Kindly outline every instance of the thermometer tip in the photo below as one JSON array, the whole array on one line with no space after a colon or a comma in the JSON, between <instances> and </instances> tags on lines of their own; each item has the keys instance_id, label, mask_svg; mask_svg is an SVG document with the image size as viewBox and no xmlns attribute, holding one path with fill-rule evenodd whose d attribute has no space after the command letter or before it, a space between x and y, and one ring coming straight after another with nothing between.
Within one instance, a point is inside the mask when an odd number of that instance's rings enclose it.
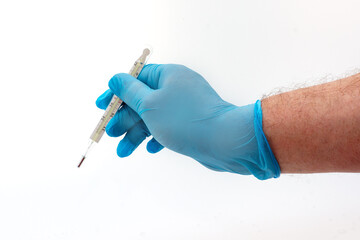
<instances>
[{"instance_id":1,"label":"thermometer tip","mask_svg":"<svg viewBox=\"0 0 360 240\"><path fill-rule=\"evenodd\" d=\"M80 167L85 159L85 156L83 156L78 166L78 169Z\"/></svg>"}]
</instances>

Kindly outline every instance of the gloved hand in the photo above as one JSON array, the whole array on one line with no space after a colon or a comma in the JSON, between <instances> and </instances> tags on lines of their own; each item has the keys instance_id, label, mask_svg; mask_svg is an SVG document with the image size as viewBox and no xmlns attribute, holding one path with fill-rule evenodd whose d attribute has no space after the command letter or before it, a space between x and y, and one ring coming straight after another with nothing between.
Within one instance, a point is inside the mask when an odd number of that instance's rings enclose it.
<instances>
[{"instance_id":1,"label":"gloved hand","mask_svg":"<svg viewBox=\"0 0 360 240\"><path fill-rule=\"evenodd\" d=\"M105 109L109 103L114 93L127 104L119 110L107 126L106 131L109 136L118 137L126 133L125 137L120 142L117 149L117 154L121 157L129 156L147 136L154 135L147 145L147 150L151 153L155 153L161 150L163 146L174 151L191 157L210 169L248 175L252 174L262 180L280 176L279 166L270 148L262 129L262 117L261 102L241 107L236 106L221 99L204 78L197 73L181 65L159 65L151 64L145 66L137 79L128 74L122 73L115 75L109 82L109 89L97 99L96 103L99 108Z\"/></svg>"}]
</instances>

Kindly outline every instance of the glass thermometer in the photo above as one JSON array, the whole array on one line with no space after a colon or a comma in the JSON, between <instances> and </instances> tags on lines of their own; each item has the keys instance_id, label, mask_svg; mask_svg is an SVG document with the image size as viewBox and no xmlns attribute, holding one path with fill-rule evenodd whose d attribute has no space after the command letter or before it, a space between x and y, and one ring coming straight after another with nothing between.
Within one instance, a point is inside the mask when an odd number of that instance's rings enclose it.
<instances>
[{"instance_id":1,"label":"glass thermometer","mask_svg":"<svg viewBox=\"0 0 360 240\"><path fill-rule=\"evenodd\" d=\"M94 144L99 142L105 131L106 127L109 122L114 116L118 110L122 107L123 103L123 101L115 95L114 95L111 101L105 111L99 122L90 137L90 138L88 147L79 164L78 166L79 168L85 159L88 153ZM150 54L150 51L147 47L145 50L144 48L142 55L136 60L129 73L131 75L136 78L137 78L145 64Z\"/></svg>"}]
</instances>

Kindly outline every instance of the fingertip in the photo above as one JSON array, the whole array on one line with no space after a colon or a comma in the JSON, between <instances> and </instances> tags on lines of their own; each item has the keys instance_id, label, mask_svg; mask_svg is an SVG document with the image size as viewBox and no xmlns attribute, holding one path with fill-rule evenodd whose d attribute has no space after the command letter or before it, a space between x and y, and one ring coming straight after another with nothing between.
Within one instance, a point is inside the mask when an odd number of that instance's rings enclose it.
<instances>
[{"instance_id":1,"label":"fingertip","mask_svg":"<svg viewBox=\"0 0 360 240\"><path fill-rule=\"evenodd\" d=\"M104 110L105 109L106 109L109 103L110 102L113 95L112 91L109 89L107 90L97 98L95 103L97 107Z\"/></svg>"},{"instance_id":2,"label":"fingertip","mask_svg":"<svg viewBox=\"0 0 360 240\"><path fill-rule=\"evenodd\" d=\"M120 74L117 74L113 76L109 81L108 85L111 90L116 93L116 91L114 91L118 89L118 84L119 80L118 75Z\"/></svg>"},{"instance_id":3,"label":"fingertip","mask_svg":"<svg viewBox=\"0 0 360 240\"><path fill-rule=\"evenodd\" d=\"M105 129L106 132L108 136L113 137L117 137L120 136L115 133L113 125L108 124Z\"/></svg>"},{"instance_id":4,"label":"fingertip","mask_svg":"<svg viewBox=\"0 0 360 240\"><path fill-rule=\"evenodd\" d=\"M121 140L117 148L117 155L121 158L128 157L133 152L135 148L131 142L125 137L125 138Z\"/></svg>"},{"instance_id":5,"label":"fingertip","mask_svg":"<svg viewBox=\"0 0 360 240\"><path fill-rule=\"evenodd\" d=\"M98 108L105 110L106 108L105 104L104 103L103 99L98 98L95 103Z\"/></svg>"},{"instance_id":6,"label":"fingertip","mask_svg":"<svg viewBox=\"0 0 360 240\"><path fill-rule=\"evenodd\" d=\"M106 127L105 130L108 136L113 137L118 137L122 135L123 134L120 134L117 127L116 126L119 120L119 116L120 112L117 112L114 116L109 122Z\"/></svg>"},{"instance_id":7,"label":"fingertip","mask_svg":"<svg viewBox=\"0 0 360 240\"><path fill-rule=\"evenodd\" d=\"M160 152L156 150L158 149L155 149L152 147L148 145L147 146L146 148L149 153L154 154L158 152Z\"/></svg>"},{"instance_id":8,"label":"fingertip","mask_svg":"<svg viewBox=\"0 0 360 240\"><path fill-rule=\"evenodd\" d=\"M109 81L108 85L111 90L115 93L118 93L121 87L121 82L125 79L133 76L130 75L125 73L117 73L119 74L115 74Z\"/></svg>"},{"instance_id":9,"label":"fingertip","mask_svg":"<svg viewBox=\"0 0 360 240\"><path fill-rule=\"evenodd\" d=\"M148 152L154 154L162 150L164 147L153 138L147 143L147 147L146 148Z\"/></svg>"}]
</instances>

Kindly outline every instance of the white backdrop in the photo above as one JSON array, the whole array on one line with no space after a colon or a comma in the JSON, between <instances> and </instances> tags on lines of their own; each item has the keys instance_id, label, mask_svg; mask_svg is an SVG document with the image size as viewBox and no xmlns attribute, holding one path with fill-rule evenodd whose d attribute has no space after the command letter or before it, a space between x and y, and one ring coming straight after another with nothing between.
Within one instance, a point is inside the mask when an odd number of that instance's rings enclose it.
<instances>
[{"instance_id":1,"label":"white backdrop","mask_svg":"<svg viewBox=\"0 0 360 240\"><path fill-rule=\"evenodd\" d=\"M336 76L353 71L360 66L360 2L356 0L282 0L160 1L148 0L126 1L38 1L8 1L0 0L0 102L1 106L0 197L0 240L79 239L128 239L207 239L360 239L360 174L335 174L283 175L278 179L259 181L252 177L210 171L191 159L166 150L155 155L147 154L144 143L129 158L121 159L116 156L116 147L119 140L105 136L91 153L80 170L76 167L86 147L89 136L103 112L95 107L94 101L107 87L107 82L115 73L128 71L146 43L154 48L150 63L181 63L202 74L226 101L239 105L251 103L278 87L291 86L308 81L316 81L325 76Z\"/></svg>"}]
</instances>

